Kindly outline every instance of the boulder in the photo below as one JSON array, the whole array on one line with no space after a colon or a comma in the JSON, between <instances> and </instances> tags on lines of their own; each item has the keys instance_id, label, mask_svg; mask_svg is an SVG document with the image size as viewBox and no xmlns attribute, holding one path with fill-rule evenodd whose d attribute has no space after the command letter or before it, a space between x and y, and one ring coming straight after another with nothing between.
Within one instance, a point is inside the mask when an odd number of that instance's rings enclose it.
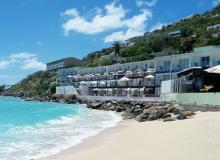
<instances>
[{"instance_id":1,"label":"boulder","mask_svg":"<svg viewBox=\"0 0 220 160\"><path fill-rule=\"evenodd\" d=\"M184 111L181 113L185 116L193 116L194 115L193 111Z\"/></svg>"},{"instance_id":2,"label":"boulder","mask_svg":"<svg viewBox=\"0 0 220 160\"><path fill-rule=\"evenodd\" d=\"M143 113L148 114L150 114L152 112L156 112L157 111L156 107L150 107L152 108L145 109L144 108Z\"/></svg>"},{"instance_id":3,"label":"boulder","mask_svg":"<svg viewBox=\"0 0 220 160\"><path fill-rule=\"evenodd\" d=\"M148 115L147 115L143 113L139 114L136 118L136 119L138 122L142 122L147 121Z\"/></svg>"},{"instance_id":4,"label":"boulder","mask_svg":"<svg viewBox=\"0 0 220 160\"><path fill-rule=\"evenodd\" d=\"M160 118L161 118L168 112L166 110L162 108L158 108L157 111L159 113L157 113L159 117Z\"/></svg>"},{"instance_id":5,"label":"boulder","mask_svg":"<svg viewBox=\"0 0 220 160\"><path fill-rule=\"evenodd\" d=\"M133 107L135 106L131 106L131 107L126 109L126 112L133 113L135 108Z\"/></svg>"},{"instance_id":6,"label":"boulder","mask_svg":"<svg viewBox=\"0 0 220 160\"><path fill-rule=\"evenodd\" d=\"M164 119L163 118L163 122L175 121L175 118L169 117Z\"/></svg>"},{"instance_id":7,"label":"boulder","mask_svg":"<svg viewBox=\"0 0 220 160\"><path fill-rule=\"evenodd\" d=\"M160 118L158 112L159 111L153 111L152 113L151 111L147 120L150 121L156 120Z\"/></svg>"},{"instance_id":8,"label":"boulder","mask_svg":"<svg viewBox=\"0 0 220 160\"><path fill-rule=\"evenodd\" d=\"M136 116L144 112L143 111L142 109L135 109L133 112L134 116Z\"/></svg>"},{"instance_id":9,"label":"boulder","mask_svg":"<svg viewBox=\"0 0 220 160\"><path fill-rule=\"evenodd\" d=\"M133 119L134 117L134 115L133 114L128 112L124 112L122 115L122 116L124 120Z\"/></svg>"},{"instance_id":10,"label":"boulder","mask_svg":"<svg viewBox=\"0 0 220 160\"><path fill-rule=\"evenodd\" d=\"M101 107L102 103L100 102L94 102L96 103L91 103L90 102L89 107L93 109L99 109L97 108Z\"/></svg>"},{"instance_id":11,"label":"boulder","mask_svg":"<svg viewBox=\"0 0 220 160\"><path fill-rule=\"evenodd\" d=\"M120 106L116 106L115 109L116 112L121 112L125 109L124 108Z\"/></svg>"},{"instance_id":12,"label":"boulder","mask_svg":"<svg viewBox=\"0 0 220 160\"><path fill-rule=\"evenodd\" d=\"M187 117L185 115L181 114L180 114L176 116L176 119L181 120L187 119Z\"/></svg>"},{"instance_id":13,"label":"boulder","mask_svg":"<svg viewBox=\"0 0 220 160\"><path fill-rule=\"evenodd\" d=\"M167 113L164 115L163 116L162 118L164 119L173 117L172 116L171 113Z\"/></svg>"}]
</instances>

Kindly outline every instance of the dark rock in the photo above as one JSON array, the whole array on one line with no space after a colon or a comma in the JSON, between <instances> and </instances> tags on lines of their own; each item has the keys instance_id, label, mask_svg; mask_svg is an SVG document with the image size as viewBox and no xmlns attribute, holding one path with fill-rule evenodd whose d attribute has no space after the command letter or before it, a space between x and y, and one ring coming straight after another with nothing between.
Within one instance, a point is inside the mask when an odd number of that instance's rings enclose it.
<instances>
[{"instance_id":1,"label":"dark rock","mask_svg":"<svg viewBox=\"0 0 220 160\"><path fill-rule=\"evenodd\" d=\"M136 119L138 122L142 122L147 121L148 117L149 116L143 113L141 114L136 117Z\"/></svg>"},{"instance_id":2,"label":"dark rock","mask_svg":"<svg viewBox=\"0 0 220 160\"><path fill-rule=\"evenodd\" d=\"M162 118L164 119L173 117L172 116L171 113L168 113L164 115L163 116Z\"/></svg>"},{"instance_id":3,"label":"dark rock","mask_svg":"<svg viewBox=\"0 0 220 160\"><path fill-rule=\"evenodd\" d=\"M157 113L159 117L160 118L161 118L168 112L164 109L160 108L156 111L159 113Z\"/></svg>"},{"instance_id":4,"label":"dark rock","mask_svg":"<svg viewBox=\"0 0 220 160\"><path fill-rule=\"evenodd\" d=\"M118 105L115 109L116 112L121 112L125 109L123 107L119 106Z\"/></svg>"},{"instance_id":5,"label":"dark rock","mask_svg":"<svg viewBox=\"0 0 220 160\"><path fill-rule=\"evenodd\" d=\"M132 106L126 110L126 112L133 113L135 108L133 107L135 106Z\"/></svg>"},{"instance_id":6,"label":"dark rock","mask_svg":"<svg viewBox=\"0 0 220 160\"><path fill-rule=\"evenodd\" d=\"M156 111L152 112L151 111L147 120L150 121L156 120L160 118L158 112Z\"/></svg>"},{"instance_id":7,"label":"dark rock","mask_svg":"<svg viewBox=\"0 0 220 160\"><path fill-rule=\"evenodd\" d=\"M124 112L122 115L122 116L124 120L133 119L134 117L134 115L133 114L128 112Z\"/></svg>"},{"instance_id":8,"label":"dark rock","mask_svg":"<svg viewBox=\"0 0 220 160\"><path fill-rule=\"evenodd\" d=\"M94 102L96 103L91 103L90 102L89 107L93 109L97 109L97 108L101 107L102 103L100 102Z\"/></svg>"},{"instance_id":9,"label":"dark rock","mask_svg":"<svg viewBox=\"0 0 220 160\"><path fill-rule=\"evenodd\" d=\"M180 114L176 116L176 119L181 120L187 119L187 117L185 115L181 114Z\"/></svg>"},{"instance_id":10,"label":"dark rock","mask_svg":"<svg viewBox=\"0 0 220 160\"><path fill-rule=\"evenodd\" d=\"M136 116L144 112L143 111L142 109L135 109L133 112L134 116Z\"/></svg>"}]
</instances>

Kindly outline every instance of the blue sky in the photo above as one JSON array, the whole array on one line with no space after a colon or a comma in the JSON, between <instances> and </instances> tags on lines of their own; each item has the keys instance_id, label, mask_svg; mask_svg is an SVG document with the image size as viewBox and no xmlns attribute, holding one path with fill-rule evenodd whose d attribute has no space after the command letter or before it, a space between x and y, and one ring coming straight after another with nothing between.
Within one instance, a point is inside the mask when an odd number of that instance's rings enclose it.
<instances>
[{"instance_id":1,"label":"blue sky","mask_svg":"<svg viewBox=\"0 0 220 160\"><path fill-rule=\"evenodd\" d=\"M0 0L0 83L13 84L17 82L31 73L45 68L45 63L61 58L71 56L81 58L93 51L98 50L111 45L112 41L117 40L124 40L130 37L140 35L146 31L150 31L163 25L171 23L177 20L191 15L197 13L202 13L212 8L220 2L220 0L131 0Z\"/></svg>"}]
</instances>

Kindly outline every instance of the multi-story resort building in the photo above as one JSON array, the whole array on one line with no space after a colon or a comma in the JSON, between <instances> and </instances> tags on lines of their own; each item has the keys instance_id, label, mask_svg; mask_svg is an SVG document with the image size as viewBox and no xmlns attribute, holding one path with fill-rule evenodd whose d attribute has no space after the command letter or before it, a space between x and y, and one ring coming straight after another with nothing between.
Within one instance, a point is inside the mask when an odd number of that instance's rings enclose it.
<instances>
[{"instance_id":1,"label":"multi-story resort building","mask_svg":"<svg viewBox=\"0 0 220 160\"><path fill-rule=\"evenodd\" d=\"M73 57L67 57L69 58L65 58L51 62L46 64L47 68L47 70L56 70L64 68L72 67L78 65L79 65L80 62L81 61Z\"/></svg>"},{"instance_id":2,"label":"multi-story resort building","mask_svg":"<svg viewBox=\"0 0 220 160\"><path fill-rule=\"evenodd\" d=\"M174 79L177 77L177 73L186 69L194 67L200 67L204 69L212 67L220 64L220 46L207 46L205 47L195 48L193 52L181 54L164 56L156 56L152 59L143 61L128 63L119 64L89 68L79 68L79 67L63 69L58 70L59 80L60 86L72 86L77 93L81 95L119 95L124 96L128 95L135 96L146 95L144 96L158 95L160 87L162 81Z\"/></svg>"}]
</instances>

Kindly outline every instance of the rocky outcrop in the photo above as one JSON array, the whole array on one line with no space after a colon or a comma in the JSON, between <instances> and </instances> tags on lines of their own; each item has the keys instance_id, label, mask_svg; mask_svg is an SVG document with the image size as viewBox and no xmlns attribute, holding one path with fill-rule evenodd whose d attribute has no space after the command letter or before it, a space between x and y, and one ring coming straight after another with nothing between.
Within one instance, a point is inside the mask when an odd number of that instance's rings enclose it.
<instances>
[{"instance_id":1,"label":"rocky outcrop","mask_svg":"<svg viewBox=\"0 0 220 160\"><path fill-rule=\"evenodd\" d=\"M122 116L124 120L130 119L134 119L138 121L139 122L152 121L161 119L164 122L166 122L178 120L183 120L188 118L189 117L194 115L193 111L185 111L183 107L180 104L172 103L167 104L147 102L127 102L123 101L119 102L113 101L106 101L104 102L87 102L87 104L88 108L102 110L119 112L123 112Z\"/></svg>"}]
</instances>

